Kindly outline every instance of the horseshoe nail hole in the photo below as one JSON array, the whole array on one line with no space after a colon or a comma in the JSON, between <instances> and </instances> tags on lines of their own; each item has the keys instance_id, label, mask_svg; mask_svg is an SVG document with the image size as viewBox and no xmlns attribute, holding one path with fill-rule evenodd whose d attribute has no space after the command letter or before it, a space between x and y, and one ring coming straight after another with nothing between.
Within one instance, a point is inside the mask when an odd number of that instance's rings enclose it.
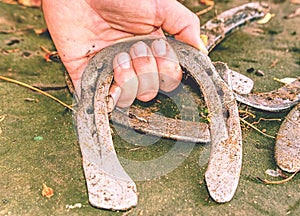
<instances>
[{"instance_id":1,"label":"horseshoe nail hole","mask_svg":"<svg viewBox=\"0 0 300 216\"><path fill-rule=\"evenodd\" d=\"M217 93L219 96L223 96L224 94L224 93L222 89L219 89L217 92Z\"/></svg>"},{"instance_id":2,"label":"horseshoe nail hole","mask_svg":"<svg viewBox=\"0 0 300 216\"><path fill-rule=\"evenodd\" d=\"M228 110L225 110L223 113L223 115L225 118L229 118L230 114Z\"/></svg>"},{"instance_id":3,"label":"horseshoe nail hole","mask_svg":"<svg viewBox=\"0 0 300 216\"><path fill-rule=\"evenodd\" d=\"M213 73L212 70L210 68L206 70L206 72L210 77Z\"/></svg>"},{"instance_id":4,"label":"horseshoe nail hole","mask_svg":"<svg viewBox=\"0 0 300 216\"><path fill-rule=\"evenodd\" d=\"M93 114L94 113L94 109L92 108L87 108L86 111L88 114Z\"/></svg>"},{"instance_id":5,"label":"horseshoe nail hole","mask_svg":"<svg viewBox=\"0 0 300 216\"><path fill-rule=\"evenodd\" d=\"M95 92L96 88L93 86L91 86L90 89L91 92Z\"/></svg>"}]
</instances>

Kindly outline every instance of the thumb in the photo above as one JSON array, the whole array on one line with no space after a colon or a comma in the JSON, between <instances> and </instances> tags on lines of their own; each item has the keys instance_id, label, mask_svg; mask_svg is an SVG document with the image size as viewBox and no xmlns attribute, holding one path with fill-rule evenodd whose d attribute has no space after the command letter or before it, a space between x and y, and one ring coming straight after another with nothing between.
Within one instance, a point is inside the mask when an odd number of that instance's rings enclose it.
<instances>
[{"instance_id":1,"label":"thumb","mask_svg":"<svg viewBox=\"0 0 300 216\"><path fill-rule=\"evenodd\" d=\"M209 54L205 46L200 37L200 21L198 17L192 12L187 8L177 1L167 1L161 0L158 5L160 5L159 12L159 16L161 20L161 25L162 29L170 34L174 35L176 39L189 44L200 50L205 54Z\"/></svg>"}]
</instances>

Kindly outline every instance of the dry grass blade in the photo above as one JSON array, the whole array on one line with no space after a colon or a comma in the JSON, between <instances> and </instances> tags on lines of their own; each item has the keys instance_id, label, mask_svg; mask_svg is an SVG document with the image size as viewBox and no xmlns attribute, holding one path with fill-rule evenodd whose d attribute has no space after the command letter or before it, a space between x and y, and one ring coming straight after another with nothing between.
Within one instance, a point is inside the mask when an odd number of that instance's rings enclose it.
<instances>
[{"instance_id":1,"label":"dry grass blade","mask_svg":"<svg viewBox=\"0 0 300 216\"><path fill-rule=\"evenodd\" d=\"M208 7L204 9L197 12L196 13L197 16L200 16L207 13L211 10L213 9L214 5L215 4L211 5Z\"/></svg>"},{"instance_id":2,"label":"dry grass blade","mask_svg":"<svg viewBox=\"0 0 300 216\"><path fill-rule=\"evenodd\" d=\"M275 137L271 135L265 133L256 127L252 124L242 118L240 118L241 121L249 126L260 133L267 137L275 139Z\"/></svg>"},{"instance_id":3,"label":"dry grass blade","mask_svg":"<svg viewBox=\"0 0 300 216\"><path fill-rule=\"evenodd\" d=\"M300 172L300 169L297 170L297 171L287 178L283 179L284 180L275 181L271 181L264 179L259 178L261 177L258 177L256 178L266 184L280 184L285 183L291 180L295 177L298 172Z\"/></svg>"},{"instance_id":4,"label":"dry grass blade","mask_svg":"<svg viewBox=\"0 0 300 216\"><path fill-rule=\"evenodd\" d=\"M21 86L25 87L42 94L52 99L60 104L73 111L74 112L76 111L70 106L63 102L57 98L39 89L25 83L12 79L6 77L0 76L0 80L2 80L17 84Z\"/></svg>"},{"instance_id":5,"label":"dry grass blade","mask_svg":"<svg viewBox=\"0 0 300 216\"><path fill-rule=\"evenodd\" d=\"M212 10L215 4L215 2L211 0L200 0L200 3L205 5L208 6L208 7L204 9L197 12L196 13L197 16L201 16L201 15L205 14L211 10Z\"/></svg>"}]
</instances>

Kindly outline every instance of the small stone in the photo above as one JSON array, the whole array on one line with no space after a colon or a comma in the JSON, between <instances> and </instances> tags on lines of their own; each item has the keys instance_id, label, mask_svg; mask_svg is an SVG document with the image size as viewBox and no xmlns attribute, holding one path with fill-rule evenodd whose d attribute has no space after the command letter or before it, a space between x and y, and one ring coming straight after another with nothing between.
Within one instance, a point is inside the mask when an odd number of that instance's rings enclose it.
<instances>
[{"instance_id":1,"label":"small stone","mask_svg":"<svg viewBox=\"0 0 300 216\"><path fill-rule=\"evenodd\" d=\"M8 204L9 202L9 200L7 199L2 199L2 204Z\"/></svg>"},{"instance_id":2,"label":"small stone","mask_svg":"<svg viewBox=\"0 0 300 216\"><path fill-rule=\"evenodd\" d=\"M246 71L249 73L255 72L253 71L255 70L252 66L250 69L249 67Z\"/></svg>"},{"instance_id":3,"label":"small stone","mask_svg":"<svg viewBox=\"0 0 300 216\"><path fill-rule=\"evenodd\" d=\"M24 51L22 54L23 57L29 57L32 53L28 51Z\"/></svg>"},{"instance_id":4,"label":"small stone","mask_svg":"<svg viewBox=\"0 0 300 216\"><path fill-rule=\"evenodd\" d=\"M258 70L254 73L258 76L264 76L265 75L263 71L262 70Z\"/></svg>"}]
</instances>

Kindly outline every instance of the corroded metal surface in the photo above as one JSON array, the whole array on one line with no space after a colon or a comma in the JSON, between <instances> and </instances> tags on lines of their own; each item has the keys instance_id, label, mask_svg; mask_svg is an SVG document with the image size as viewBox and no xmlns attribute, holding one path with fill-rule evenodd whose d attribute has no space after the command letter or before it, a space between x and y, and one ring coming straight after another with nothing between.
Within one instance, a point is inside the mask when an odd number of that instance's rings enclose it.
<instances>
[{"instance_id":1,"label":"corroded metal surface","mask_svg":"<svg viewBox=\"0 0 300 216\"><path fill-rule=\"evenodd\" d=\"M283 170L289 172L294 172L299 171L300 167L300 102L297 106L292 109L286 117L282 124L280 128L276 139L275 150L275 155L276 161L279 167Z\"/></svg>"},{"instance_id":2,"label":"corroded metal surface","mask_svg":"<svg viewBox=\"0 0 300 216\"><path fill-rule=\"evenodd\" d=\"M293 81L293 82L286 84L282 87L276 90L268 92L258 92L246 94L239 94L235 90L235 96L236 100L245 104L252 107L262 110L266 111L277 112L288 109L296 105L300 100L300 76ZM219 62L214 64L218 72L222 74L228 74L227 77L222 76L230 86L231 81L232 82L230 74L232 73L232 70L227 67L224 63ZM238 88L239 83L234 87L234 88ZM247 80L247 82L251 82L251 80ZM251 87L251 83L249 86Z\"/></svg>"},{"instance_id":3,"label":"corroded metal surface","mask_svg":"<svg viewBox=\"0 0 300 216\"><path fill-rule=\"evenodd\" d=\"M185 141L206 143L210 142L210 138L208 129L208 125L204 123L200 124L196 127L194 127L195 123L184 121L174 121L174 120L163 116L159 116L145 110L141 110L136 107L131 107L128 111L114 110L113 114L111 119L116 123L134 128L136 130L141 132L163 137ZM248 3L223 12L213 19L209 21L201 27L201 33L207 35L208 38L207 49L210 50L218 44L224 37L235 29L244 24L250 20L264 16L268 10L268 6L257 2L255 3ZM249 94L253 87L253 81L249 78L241 74L231 70L223 63L215 63L219 65L217 70L220 75L234 91L240 94ZM181 125L186 130L179 135L175 129L169 126Z\"/></svg>"},{"instance_id":4,"label":"corroded metal surface","mask_svg":"<svg viewBox=\"0 0 300 216\"><path fill-rule=\"evenodd\" d=\"M89 196L89 200L92 205L100 208L124 210L132 207L137 204L137 192L135 184L123 169L116 155L112 140L108 119L105 90L107 92L113 77L109 74L102 73L100 77L101 70L111 67L111 59L105 59L100 63L96 64L93 59L86 69L81 84L82 92L76 115L76 124L79 142L83 159L83 164ZM96 92L98 78L102 84L106 83L106 85L100 86ZM99 101L99 103L94 102Z\"/></svg>"},{"instance_id":5,"label":"corroded metal surface","mask_svg":"<svg viewBox=\"0 0 300 216\"><path fill-rule=\"evenodd\" d=\"M248 21L265 16L266 12L270 9L267 4L256 2L251 2L253 3L248 3L225 11L220 14L216 17L208 21L205 25L201 26L201 34L207 35L208 37L207 49L210 51L222 40L223 40L228 33L244 24Z\"/></svg>"},{"instance_id":6,"label":"corroded metal surface","mask_svg":"<svg viewBox=\"0 0 300 216\"><path fill-rule=\"evenodd\" d=\"M128 209L135 205L137 201L136 187L134 183L123 169L118 160L114 148L110 131L107 102L108 92L113 76L112 62L114 55L122 51L128 51L130 47L135 41L120 43L104 49L92 59L85 71L82 80L82 92L76 119L79 140L84 162L84 167L91 204L100 208L115 209ZM239 122L237 106L232 92L220 77L216 71L209 58L192 47L174 40L169 40L170 45L173 47L177 54L182 67L191 74L202 90L210 115L210 134L212 146L212 152L206 176L207 185L211 195L217 202L225 202L231 199L236 189L239 179L242 158L241 133ZM145 41L149 43L152 41Z\"/></svg>"},{"instance_id":7,"label":"corroded metal surface","mask_svg":"<svg viewBox=\"0 0 300 216\"><path fill-rule=\"evenodd\" d=\"M252 107L262 110L275 112L279 112L279 111L288 109L292 107L297 104L300 100L300 77L298 77L295 81L280 88L271 92L255 93L244 95L235 94L236 99L241 102Z\"/></svg>"},{"instance_id":8,"label":"corroded metal surface","mask_svg":"<svg viewBox=\"0 0 300 216\"><path fill-rule=\"evenodd\" d=\"M217 72L219 73L222 78L233 91L238 94L249 94L252 90L254 85L254 81L246 76L230 69L228 67L225 63L221 62L215 62L213 63L216 68Z\"/></svg>"},{"instance_id":9,"label":"corroded metal surface","mask_svg":"<svg viewBox=\"0 0 300 216\"><path fill-rule=\"evenodd\" d=\"M167 138L189 142L202 143L206 143L210 142L210 135L209 128L208 124L200 122L195 122L178 119L174 119L159 115L153 113L147 109L140 109L135 106L132 106L128 109L122 109L116 108L113 112L110 119L114 122L134 129L141 132L146 133L160 137Z\"/></svg>"}]
</instances>

